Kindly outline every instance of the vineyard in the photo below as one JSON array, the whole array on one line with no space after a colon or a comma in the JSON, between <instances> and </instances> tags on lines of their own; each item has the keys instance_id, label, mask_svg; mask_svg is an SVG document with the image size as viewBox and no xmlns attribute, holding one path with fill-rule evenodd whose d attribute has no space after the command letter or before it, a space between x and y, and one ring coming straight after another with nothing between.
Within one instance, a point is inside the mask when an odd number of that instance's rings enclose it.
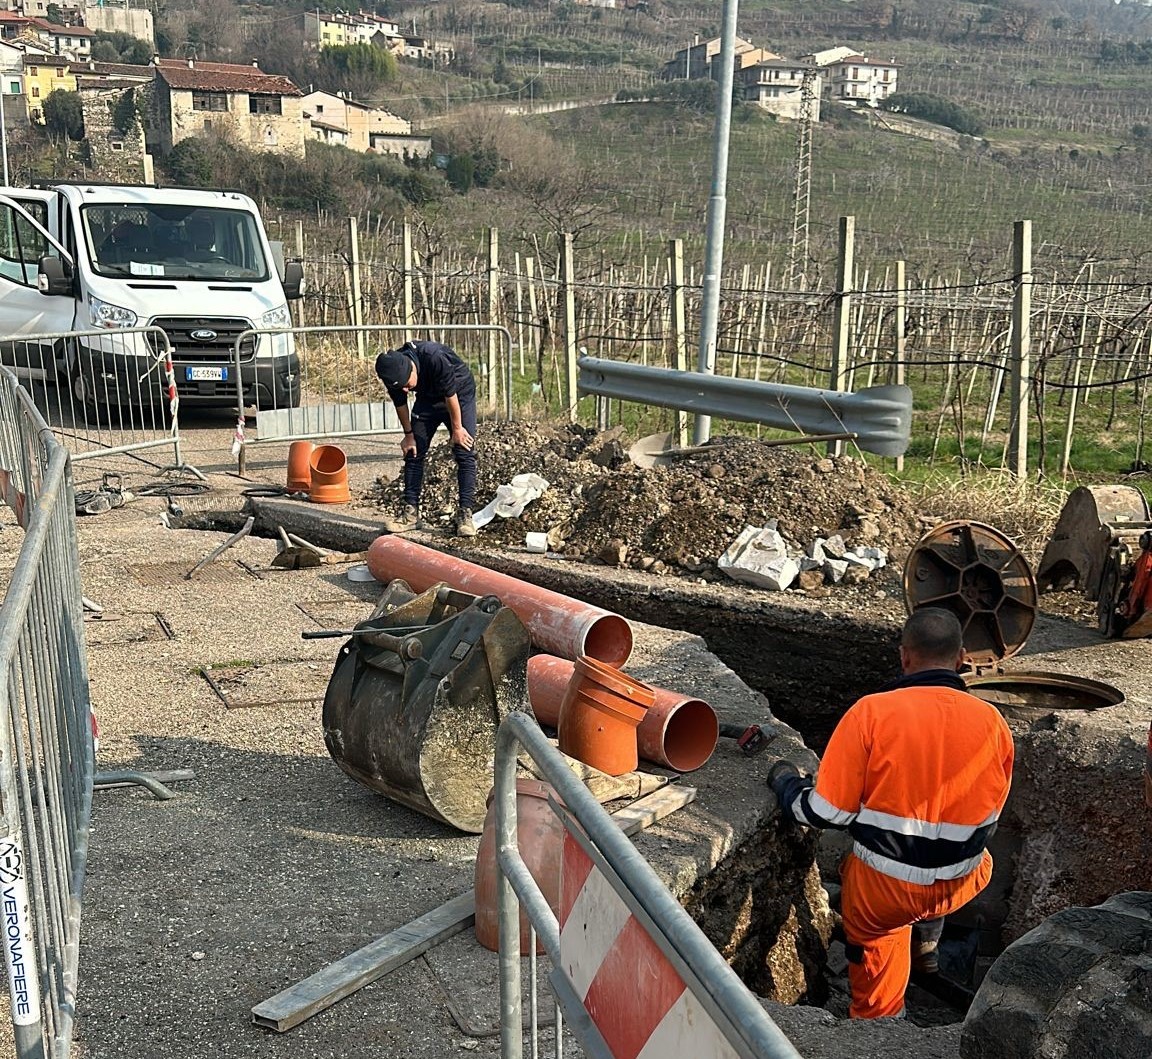
<instances>
[{"instance_id":1,"label":"vineyard","mask_svg":"<svg viewBox=\"0 0 1152 1059\"><path fill-rule=\"evenodd\" d=\"M356 233L357 256L350 258L351 224L347 221L306 234L302 223L284 236L301 240L312 287L296 322L309 326L411 323L419 336L449 340L477 366L493 412L504 405L503 380L511 377L513 402L522 413L565 415L571 411L566 384L568 361L581 353L657 366L696 365L701 277L682 262L683 245L651 246L641 267L605 266L593 252L575 250L568 284L555 243L539 239L535 253L503 248L499 231L472 256L441 252L429 257L425 233L386 226ZM872 263L858 258L852 284L842 292L822 280L801 290L783 288L771 263L728 270L723 283L717 371L733 377L832 387L834 321L838 301L848 320L846 388L855 389L905 379L915 393L915 423L909 456L918 466L1003 467L1012 415L1007 396L1013 341L1011 315L1016 283L1008 265L1011 231L1004 233L1004 268L995 275L955 272L917 279L912 263ZM1035 274L1031 292L1031 466L1042 476L1114 474L1143 469L1151 460L1143 427L1152 367L1152 284L1119 281L1086 264L1076 275ZM635 434L673 428L674 412L614 403L598 410L585 398L574 411L584 421L623 423ZM511 336L511 364L498 344L489 349L487 337L437 333L437 325L476 325L490 322L506 327ZM359 397L373 394L374 384L366 372ZM755 428L728 423L723 429L746 432Z\"/></svg>"}]
</instances>

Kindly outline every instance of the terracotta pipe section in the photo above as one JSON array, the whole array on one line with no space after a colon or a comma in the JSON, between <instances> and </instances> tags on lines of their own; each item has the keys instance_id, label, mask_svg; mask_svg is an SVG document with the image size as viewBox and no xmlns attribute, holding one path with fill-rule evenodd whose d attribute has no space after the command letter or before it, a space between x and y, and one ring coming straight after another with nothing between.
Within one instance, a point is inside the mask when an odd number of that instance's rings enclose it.
<instances>
[{"instance_id":1,"label":"terracotta pipe section","mask_svg":"<svg viewBox=\"0 0 1152 1059\"><path fill-rule=\"evenodd\" d=\"M442 581L454 588L477 595L495 595L520 618L528 630L534 645L555 655L571 659L583 654L618 668L627 661L633 646L632 628L621 616L407 540L395 534L379 536L368 549L367 564L375 579L385 583L399 577L418 593Z\"/></svg>"},{"instance_id":2,"label":"terracotta pipe section","mask_svg":"<svg viewBox=\"0 0 1152 1059\"><path fill-rule=\"evenodd\" d=\"M687 772L701 767L709 758L717 745L719 728L715 712L707 702L671 690L657 687L655 700L637 729L639 753L642 758L678 772ZM574 669L574 662L547 654L536 654L529 659L527 668L529 700L537 720L551 727L558 727L560 707Z\"/></svg>"}]
</instances>

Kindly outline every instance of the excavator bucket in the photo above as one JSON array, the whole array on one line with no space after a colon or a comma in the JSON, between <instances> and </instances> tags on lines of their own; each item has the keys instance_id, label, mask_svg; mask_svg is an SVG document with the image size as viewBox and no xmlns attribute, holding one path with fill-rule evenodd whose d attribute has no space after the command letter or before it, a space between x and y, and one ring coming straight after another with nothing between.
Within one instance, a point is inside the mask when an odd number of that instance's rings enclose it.
<instances>
[{"instance_id":1,"label":"excavator bucket","mask_svg":"<svg viewBox=\"0 0 1152 1059\"><path fill-rule=\"evenodd\" d=\"M1150 513L1147 500L1139 489L1131 486L1113 485L1078 487L1069 495L1042 557L1036 577L1039 590L1062 589L1078 586L1088 600L1099 599L1109 548L1120 539L1132 538L1133 544L1149 526Z\"/></svg>"},{"instance_id":2,"label":"excavator bucket","mask_svg":"<svg viewBox=\"0 0 1152 1059\"><path fill-rule=\"evenodd\" d=\"M356 626L351 637L342 647L325 695L322 718L326 746L338 766L363 785L428 816L467 832L482 831L487 797L492 785L496 734L500 722L512 709L527 710L527 665L530 637L517 616L494 596L474 596L438 583L417 596L402 582L390 583L372 617Z\"/></svg>"}]
</instances>

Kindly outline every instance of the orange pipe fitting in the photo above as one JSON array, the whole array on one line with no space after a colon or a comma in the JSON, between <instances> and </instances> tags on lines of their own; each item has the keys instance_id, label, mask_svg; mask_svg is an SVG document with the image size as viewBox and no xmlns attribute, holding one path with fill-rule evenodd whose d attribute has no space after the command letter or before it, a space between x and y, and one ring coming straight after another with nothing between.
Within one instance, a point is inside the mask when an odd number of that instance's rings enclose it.
<instances>
[{"instance_id":1,"label":"orange pipe fitting","mask_svg":"<svg viewBox=\"0 0 1152 1059\"><path fill-rule=\"evenodd\" d=\"M348 503L351 499L348 462L346 454L340 447L333 445L322 445L314 449L309 455L310 477L309 497L312 502L321 503Z\"/></svg>"},{"instance_id":2,"label":"orange pipe fitting","mask_svg":"<svg viewBox=\"0 0 1152 1059\"><path fill-rule=\"evenodd\" d=\"M632 650L633 640L631 627L622 616L415 543L395 534L387 534L377 538L368 549L367 564L373 576L383 583L402 578L418 594L438 582L477 595L494 595L519 618L528 630L533 644L553 654L572 659L583 654L618 668L626 662Z\"/></svg>"},{"instance_id":3,"label":"orange pipe fitting","mask_svg":"<svg viewBox=\"0 0 1152 1059\"><path fill-rule=\"evenodd\" d=\"M315 445L310 441L301 440L293 442L289 447L287 467L286 484L287 489L292 492L309 492L311 485L311 477L310 458Z\"/></svg>"},{"instance_id":4,"label":"orange pipe fitting","mask_svg":"<svg viewBox=\"0 0 1152 1059\"><path fill-rule=\"evenodd\" d=\"M655 699L637 728L639 757L679 772L689 772L702 766L710 757L718 743L719 727L715 712L707 702L667 689L655 687ZM537 720L551 727L558 727L561 705L575 668L573 662L547 654L536 654L528 660L527 677L529 700Z\"/></svg>"}]
</instances>

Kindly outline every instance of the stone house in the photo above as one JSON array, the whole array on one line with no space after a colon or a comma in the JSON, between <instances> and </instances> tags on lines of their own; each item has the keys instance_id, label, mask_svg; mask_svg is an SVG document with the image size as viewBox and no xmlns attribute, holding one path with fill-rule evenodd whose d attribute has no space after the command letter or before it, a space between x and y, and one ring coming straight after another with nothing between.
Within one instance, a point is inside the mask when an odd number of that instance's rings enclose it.
<instances>
[{"instance_id":1,"label":"stone house","mask_svg":"<svg viewBox=\"0 0 1152 1059\"><path fill-rule=\"evenodd\" d=\"M154 144L161 153L166 153L182 140L208 133L230 137L238 144L251 150L264 150L303 156L308 127L303 115L301 90L286 77L263 73L255 63L249 66L188 60L156 59L155 65L154 103Z\"/></svg>"},{"instance_id":2,"label":"stone house","mask_svg":"<svg viewBox=\"0 0 1152 1059\"><path fill-rule=\"evenodd\" d=\"M667 80L715 78L712 63L719 58L722 47L722 41L719 37L702 42L696 37L691 45L677 51L671 60L665 63L662 72L662 79ZM757 53L755 61L764 58L775 58L774 54L757 48L750 42L736 37L735 44L735 51L738 58L738 69L741 64L739 57L747 53Z\"/></svg>"},{"instance_id":3,"label":"stone house","mask_svg":"<svg viewBox=\"0 0 1152 1059\"><path fill-rule=\"evenodd\" d=\"M147 112L151 104L155 72L152 66L89 61L72 66L84 115L86 140L92 164L106 179L130 183L151 182L154 176L152 156L147 152L141 114Z\"/></svg>"},{"instance_id":4,"label":"stone house","mask_svg":"<svg viewBox=\"0 0 1152 1059\"><path fill-rule=\"evenodd\" d=\"M412 126L410 122L387 111L361 103L344 94L313 91L303 96L301 101L304 116L311 121L342 128L348 132L346 146L357 151L370 150L372 134L398 135L402 136L411 135Z\"/></svg>"}]
</instances>

